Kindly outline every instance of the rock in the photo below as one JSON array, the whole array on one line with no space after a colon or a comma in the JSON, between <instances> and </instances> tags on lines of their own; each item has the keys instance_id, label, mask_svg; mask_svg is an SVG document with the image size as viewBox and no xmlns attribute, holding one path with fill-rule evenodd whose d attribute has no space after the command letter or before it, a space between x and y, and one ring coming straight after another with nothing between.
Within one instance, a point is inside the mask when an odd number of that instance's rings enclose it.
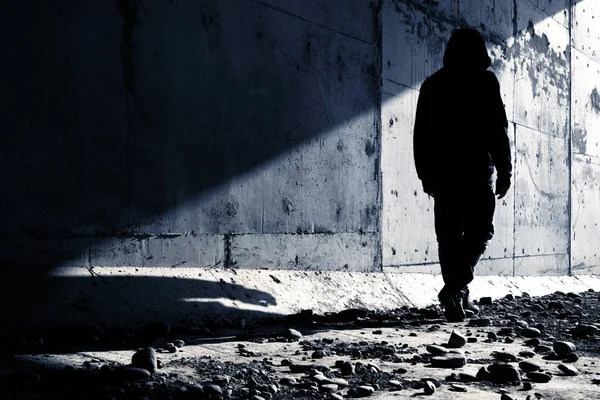
<instances>
[{"instance_id":1,"label":"rock","mask_svg":"<svg viewBox=\"0 0 600 400\"><path fill-rule=\"evenodd\" d=\"M481 381L490 381L492 380L492 376L491 374L485 367L481 367L478 371L476 375L476 378Z\"/></svg>"},{"instance_id":2,"label":"rock","mask_svg":"<svg viewBox=\"0 0 600 400\"><path fill-rule=\"evenodd\" d=\"M430 381L425 381L424 384L424 394L427 395L432 395L435 393L436 389L435 385Z\"/></svg>"},{"instance_id":3,"label":"rock","mask_svg":"<svg viewBox=\"0 0 600 400\"><path fill-rule=\"evenodd\" d=\"M178 349L174 344L170 344L170 346L166 346L165 348L168 352L172 353L176 353L178 350Z\"/></svg>"},{"instance_id":4,"label":"rock","mask_svg":"<svg viewBox=\"0 0 600 400\"><path fill-rule=\"evenodd\" d=\"M280 384L288 386L292 386L297 384L297 380L295 378L291 377L282 377L279 381Z\"/></svg>"},{"instance_id":5,"label":"rock","mask_svg":"<svg viewBox=\"0 0 600 400\"><path fill-rule=\"evenodd\" d=\"M403 385L400 381L396 380L391 380L388 382L392 387L397 388L402 388L403 386Z\"/></svg>"},{"instance_id":6,"label":"rock","mask_svg":"<svg viewBox=\"0 0 600 400\"><path fill-rule=\"evenodd\" d=\"M466 337L457 330L452 330L447 346L447 347L452 348L458 348L463 347L466 343Z\"/></svg>"},{"instance_id":7,"label":"rock","mask_svg":"<svg viewBox=\"0 0 600 400\"><path fill-rule=\"evenodd\" d=\"M592 336L598 333L599 329L596 326L587 324L580 324L571 329L571 334L576 337L583 337Z\"/></svg>"},{"instance_id":8,"label":"rock","mask_svg":"<svg viewBox=\"0 0 600 400\"><path fill-rule=\"evenodd\" d=\"M564 310L564 305L562 302L556 301L551 301L547 304L547 308L550 309Z\"/></svg>"},{"instance_id":9,"label":"rock","mask_svg":"<svg viewBox=\"0 0 600 400\"><path fill-rule=\"evenodd\" d=\"M126 366L124 367L120 367L113 370L113 376L119 380L128 381L135 381L150 378L151 374L148 370L142 368Z\"/></svg>"},{"instance_id":10,"label":"rock","mask_svg":"<svg viewBox=\"0 0 600 400\"><path fill-rule=\"evenodd\" d=\"M449 390L459 392L467 392L467 387L463 385L457 384L451 384Z\"/></svg>"},{"instance_id":11,"label":"rock","mask_svg":"<svg viewBox=\"0 0 600 400\"><path fill-rule=\"evenodd\" d=\"M579 375L579 371L574 367L572 366L561 364L559 364L557 368L567 376L575 376Z\"/></svg>"},{"instance_id":12,"label":"rock","mask_svg":"<svg viewBox=\"0 0 600 400\"><path fill-rule=\"evenodd\" d=\"M340 378L327 378L324 382L323 380L324 383L333 384L337 385L339 387L346 387L350 384L349 383L347 380Z\"/></svg>"},{"instance_id":13,"label":"rock","mask_svg":"<svg viewBox=\"0 0 600 400\"><path fill-rule=\"evenodd\" d=\"M535 338L527 340L524 343L525 345L535 347L541 344L541 342L539 339Z\"/></svg>"},{"instance_id":14,"label":"rock","mask_svg":"<svg viewBox=\"0 0 600 400\"><path fill-rule=\"evenodd\" d=\"M530 358L534 357L536 354L534 351L530 350L522 350L524 351L520 351L518 354L523 357Z\"/></svg>"},{"instance_id":15,"label":"rock","mask_svg":"<svg viewBox=\"0 0 600 400\"><path fill-rule=\"evenodd\" d=\"M523 382L523 386L522 390L527 391L532 390L533 387L532 386L531 382Z\"/></svg>"},{"instance_id":16,"label":"rock","mask_svg":"<svg viewBox=\"0 0 600 400\"><path fill-rule=\"evenodd\" d=\"M229 384L230 380L230 376L226 375L214 375L212 378L212 382L219 385L222 384L224 385Z\"/></svg>"},{"instance_id":17,"label":"rock","mask_svg":"<svg viewBox=\"0 0 600 400\"><path fill-rule=\"evenodd\" d=\"M576 350L576 346L572 343L567 341L555 341L553 344L553 349L556 354L560 356L566 355L566 354L574 352Z\"/></svg>"},{"instance_id":18,"label":"rock","mask_svg":"<svg viewBox=\"0 0 600 400\"><path fill-rule=\"evenodd\" d=\"M183 347L185 344L186 343L182 340L174 340L173 342L174 346L178 347L179 348Z\"/></svg>"},{"instance_id":19,"label":"rock","mask_svg":"<svg viewBox=\"0 0 600 400\"><path fill-rule=\"evenodd\" d=\"M372 386L362 385L355 388L357 397L366 397L370 396L374 394L375 390Z\"/></svg>"},{"instance_id":20,"label":"rock","mask_svg":"<svg viewBox=\"0 0 600 400\"><path fill-rule=\"evenodd\" d=\"M564 361L566 362L573 363L578 361L579 357L577 353L573 352L569 353L564 356Z\"/></svg>"},{"instance_id":21,"label":"rock","mask_svg":"<svg viewBox=\"0 0 600 400\"><path fill-rule=\"evenodd\" d=\"M516 362L518 358L514 355L510 353L501 351L495 351L490 355L496 359L503 362Z\"/></svg>"},{"instance_id":22,"label":"rock","mask_svg":"<svg viewBox=\"0 0 600 400\"><path fill-rule=\"evenodd\" d=\"M496 333L492 332L488 332L487 335L487 337L489 340L496 341L498 340L498 337Z\"/></svg>"},{"instance_id":23,"label":"rock","mask_svg":"<svg viewBox=\"0 0 600 400\"><path fill-rule=\"evenodd\" d=\"M322 350L317 350L312 353L311 358L315 359L319 359L324 357L325 356L325 352Z\"/></svg>"},{"instance_id":24,"label":"rock","mask_svg":"<svg viewBox=\"0 0 600 400\"><path fill-rule=\"evenodd\" d=\"M448 353L445 355L439 356L435 356L431 358L431 363L433 367L442 368L458 368L463 367L466 363L466 357L461 353Z\"/></svg>"},{"instance_id":25,"label":"rock","mask_svg":"<svg viewBox=\"0 0 600 400\"><path fill-rule=\"evenodd\" d=\"M367 368L371 371L376 373L380 372L380 368L376 365L372 363L368 363L367 366Z\"/></svg>"},{"instance_id":26,"label":"rock","mask_svg":"<svg viewBox=\"0 0 600 400\"><path fill-rule=\"evenodd\" d=\"M441 387L442 383L437 379L433 378L423 378L419 381L423 382L427 382L428 381L434 384L436 388L437 388Z\"/></svg>"},{"instance_id":27,"label":"rock","mask_svg":"<svg viewBox=\"0 0 600 400\"><path fill-rule=\"evenodd\" d=\"M289 339L296 341L301 339L302 338L302 334L298 331L290 328L286 330L284 336Z\"/></svg>"},{"instance_id":28,"label":"rock","mask_svg":"<svg viewBox=\"0 0 600 400\"><path fill-rule=\"evenodd\" d=\"M157 362L155 349L151 347L148 347L138 351L132 356L131 366L144 369L152 373L156 372L157 366Z\"/></svg>"},{"instance_id":29,"label":"rock","mask_svg":"<svg viewBox=\"0 0 600 400\"><path fill-rule=\"evenodd\" d=\"M338 389L338 385L334 384L325 384L321 386L319 390L323 393L333 393L337 391Z\"/></svg>"},{"instance_id":30,"label":"rock","mask_svg":"<svg viewBox=\"0 0 600 400\"><path fill-rule=\"evenodd\" d=\"M214 384L210 384L203 387L203 393L210 399L219 399L224 395L220 386Z\"/></svg>"},{"instance_id":31,"label":"rock","mask_svg":"<svg viewBox=\"0 0 600 400\"><path fill-rule=\"evenodd\" d=\"M281 361L281 365L284 366L288 366L293 363L292 362L290 359L282 359Z\"/></svg>"},{"instance_id":32,"label":"rock","mask_svg":"<svg viewBox=\"0 0 600 400\"><path fill-rule=\"evenodd\" d=\"M514 398L507 394L506 393L502 393L500 400L514 400Z\"/></svg>"},{"instance_id":33,"label":"rock","mask_svg":"<svg viewBox=\"0 0 600 400\"><path fill-rule=\"evenodd\" d=\"M519 368L525 372L531 372L539 370L541 367L539 364L533 361L528 360L524 360L519 363Z\"/></svg>"},{"instance_id":34,"label":"rock","mask_svg":"<svg viewBox=\"0 0 600 400\"><path fill-rule=\"evenodd\" d=\"M543 354L547 354L551 352L552 352L552 348L546 345L539 345L534 348L534 349L536 353Z\"/></svg>"},{"instance_id":35,"label":"rock","mask_svg":"<svg viewBox=\"0 0 600 400\"><path fill-rule=\"evenodd\" d=\"M473 318L469 320L468 326L481 327L489 326L491 323L490 319L486 318Z\"/></svg>"},{"instance_id":36,"label":"rock","mask_svg":"<svg viewBox=\"0 0 600 400\"><path fill-rule=\"evenodd\" d=\"M520 384L521 380L521 376L519 372L516 367L510 364L503 364L495 363L488 366L487 369L491 376L491 381L497 383L505 383Z\"/></svg>"},{"instance_id":37,"label":"rock","mask_svg":"<svg viewBox=\"0 0 600 400\"><path fill-rule=\"evenodd\" d=\"M545 383L549 382L552 378L552 376L548 374L539 372L529 372L525 374L532 382L539 383Z\"/></svg>"},{"instance_id":38,"label":"rock","mask_svg":"<svg viewBox=\"0 0 600 400\"><path fill-rule=\"evenodd\" d=\"M478 380L479 379L475 375L468 373L459 372L459 374L458 375L461 382L473 382Z\"/></svg>"},{"instance_id":39,"label":"rock","mask_svg":"<svg viewBox=\"0 0 600 400\"><path fill-rule=\"evenodd\" d=\"M444 355L449 352L448 351L446 348L445 348L441 346L435 345L427 345L426 348L427 351L435 356Z\"/></svg>"},{"instance_id":40,"label":"rock","mask_svg":"<svg viewBox=\"0 0 600 400\"><path fill-rule=\"evenodd\" d=\"M513 334L513 328L511 327L504 327L500 329L498 333L499 336L507 336ZM488 335L489 337L489 334Z\"/></svg>"},{"instance_id":41,"label":"rock","mask_svg":"<svg viewBox=\"0 0 600 400\"><path fill-rule=\"evenodd\" d=\"M479 301L479 305L492 305L492 298L490 297L481 297Z\"/></svg>"},{"instance_id":42,"label":"rock","mask_svg":"<svg viewBox=\"0 0 600 400\"><path fill-rule=\"evenodd\" d=\"M535 338L541 336L541 332L539 329L531 327L527 327L523 329L520 331L521 335L527 338Z\"/></svg>"},{"instance_id":43,"label":"rock","mask_svg":"<svg viewBox=\"0 0 600 400\"><path fill-rule=\"evenodd\" d=\"M291 364L288 366L291 372L296 373L304 373L308 372L315 367L314 366L313 364Z\"/></svg>"},{"instance_id":44,"label":"rock","mask_svg":"<svg viewBox=\"0 0 600 400\"><path fill-rule=\"evenodd\" d=\"M340 371L342 375L351 375L355 373L355 367L351 362L345 361L340 368Z\"/></svg>"},{"instance_id":45,"label":"rock","mask_svg":"<svg viewBox=\"0 0 600 400\"><path fill-rule=\"evenodd\" d=\"M468 337L467 340L468 343L475 343L479 340L475 337Z\"/></svg>"}]
</instances>

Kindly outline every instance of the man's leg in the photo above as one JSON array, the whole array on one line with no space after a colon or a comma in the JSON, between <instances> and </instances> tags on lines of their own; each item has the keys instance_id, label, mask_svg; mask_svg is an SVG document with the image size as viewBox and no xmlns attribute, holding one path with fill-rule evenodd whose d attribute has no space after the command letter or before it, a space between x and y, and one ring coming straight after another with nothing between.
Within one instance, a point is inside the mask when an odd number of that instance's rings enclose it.
<instances>
[{"instance_id":1,"label":"man's leg","mask_svg":"<svg viewBox=\"0 0 600 400\"><path fill-rule=\"evenodd\" d=\"M435 227L439 252L439 257L443 279L445 284L438 296L441 304L444 307L446 316L448 320L459 321L465 318L464 311L462 307L462 295L460 294L461 284L460 270L461 258L461 239L463 231L461 213L461 201L462 193L446 191L440 191L435 194L434 216L435 214Z\"/></svg>"},{"instance_id":2,"label":"man's leg","mask_svg":"<svg viewBox=\"0 0 600 400\"><path fill-rule=\"evenodd\" d=\"M485 251L489 242L494 234L494 229L493 220L495 208L495 198L492 185L485 185L473 187L465 204L466 208L464 211L464 232L461 242L462 259L461 266L461 279L460 284L463 288L465 302L464 306L467 307L468 297L468 289L467 285L473 280L475 267L481 257Z\"/></svg>"}]
</instances>

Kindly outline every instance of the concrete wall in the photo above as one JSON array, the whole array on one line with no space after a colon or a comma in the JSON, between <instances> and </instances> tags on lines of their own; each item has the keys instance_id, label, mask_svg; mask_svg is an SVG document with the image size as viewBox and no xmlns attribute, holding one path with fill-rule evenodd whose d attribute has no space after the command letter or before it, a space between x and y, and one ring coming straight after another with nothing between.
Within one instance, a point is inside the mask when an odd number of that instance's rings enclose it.
<instances>
[{"instance_id":1,"label":"concrete wall","mask_svg":"<svg viewBox=\"0 0 600 400\"><path fill-rule=\"evenodd\" d=\"M60 266L219 267L378 271L383 266L406 271L437 272L437 251L433 228L432 201L423 194L412 161L412 128L420 83L440 66L445 44L454 28L468 26L479 28L487 40L510 122L515 170L513 191L499 204L496 216L497 234L479 268L479 274L564 274L596 270L600 262L594 243L598 243L600 154L599 7L591 0L514 0L481 1L352 0L342 7L324 0L297 1L213 0L178 2L128 0L84 2L62 0L50 3L10 2L1 6L3 92L0 115L2 184L7 189L0 208L0 264L4 266L37 266L49 269Z\"/></svg>"},{"instance_id":2,"label":"concrete wall","mask_svg":"<svg viewBox=\"0 0 600 400\"><path fill-rule=\"evenodd\" d=\"M0 209L0 264L4 266L79 266L202 267L279 268L369 270L380 268L380 111L379 72L380 58L379 15L377 1L352 0L341 7L324 0L305 1L207 0L188 2L154 0L70 1L49 2L3 2L0 11L2 58L1 141L2 185L6 190Z\"/></svg>"},{"instance_id":3,"label":"concrete wall","mask_svg":"<svg viewBox=\"0 0 600 400\"><path fill-rule=\"evenodd\" d=\"M498 203L495 220L496 234L477 271L481 275L564 275L573 272L597 272L600 264L599 237L600 207L599 165L600 99L597 92L600 86L599 59L600 33L597 22L600 18L600 7L592 1L502 0L493 2L461 1L424 2L407 0L384 1L383 14L383 58L382 145L383 197L383 264L387 271L439 272L437 249L433 225L433 201L423 194L412 161L412 131L418 91L424 79L441 66L444 47L453 29L468 26L478 28L485 36L493 62L491 68L498 76L509 122L509 135L515 152L513 156L514 174L513 187L505 199Z\"/></svg>"}]
</instances>

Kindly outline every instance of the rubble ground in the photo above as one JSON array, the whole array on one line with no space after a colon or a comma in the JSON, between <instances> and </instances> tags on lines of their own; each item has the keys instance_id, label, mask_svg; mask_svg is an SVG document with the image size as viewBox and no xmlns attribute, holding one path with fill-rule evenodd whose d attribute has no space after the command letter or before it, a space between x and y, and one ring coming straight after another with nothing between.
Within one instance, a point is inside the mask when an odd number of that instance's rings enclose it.
<instances>
[{"instance_id":1,"label":"rubble ground","mask_svg":"<svg viewBox=\"0 0 600 400\"><path fill-rule=\"evenodd\" d=\"M570 399L600 399L599 294L591 290L579 294L558 292L542 297L508 295L496 301L484 297L478 301L482 313L459 323L446 323L439 307L405 308L383 313L354 309L318 316L309 310L283 318L263 321L236 331L202 327L170 329L166 324L151 323L144 331L111 330L107 328L79 330L76 340L72 331L56 334L20 336L6 339L0 365L0 399L149 399L307 399L368 397L380 399L398 399L426 396L438 399Z\"/></svg>"}]
</instances>

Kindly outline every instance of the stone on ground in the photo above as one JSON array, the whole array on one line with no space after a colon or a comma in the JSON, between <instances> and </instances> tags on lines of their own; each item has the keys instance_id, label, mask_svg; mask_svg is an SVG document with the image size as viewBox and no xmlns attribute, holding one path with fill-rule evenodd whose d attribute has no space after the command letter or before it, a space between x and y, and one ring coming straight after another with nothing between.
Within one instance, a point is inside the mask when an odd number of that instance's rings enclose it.
<instances>
[{"instance_id":1,"label":"stone on ground","mask_svg":"<svg viewBox=\"0 0 600 400\"><path fill-rule=\"evenodd\" d=\"M157 361L155 349L151 347L147 347L138 351L132 356L132 360L131 364L133 367L142 368L152 373L156 372L157 366Z\"/></svg>"},{"instance_id":2,"label":"stone on ground","mask_svg":"<svg viewBox=\"0 0 600 400\"><path fill-rule=\"evenodd\" d=\"M450 348L458 348L462 347L466 344L467 340L465 336L457 330L452 330L447 346Z\"/></svg>"}]
</instances>

